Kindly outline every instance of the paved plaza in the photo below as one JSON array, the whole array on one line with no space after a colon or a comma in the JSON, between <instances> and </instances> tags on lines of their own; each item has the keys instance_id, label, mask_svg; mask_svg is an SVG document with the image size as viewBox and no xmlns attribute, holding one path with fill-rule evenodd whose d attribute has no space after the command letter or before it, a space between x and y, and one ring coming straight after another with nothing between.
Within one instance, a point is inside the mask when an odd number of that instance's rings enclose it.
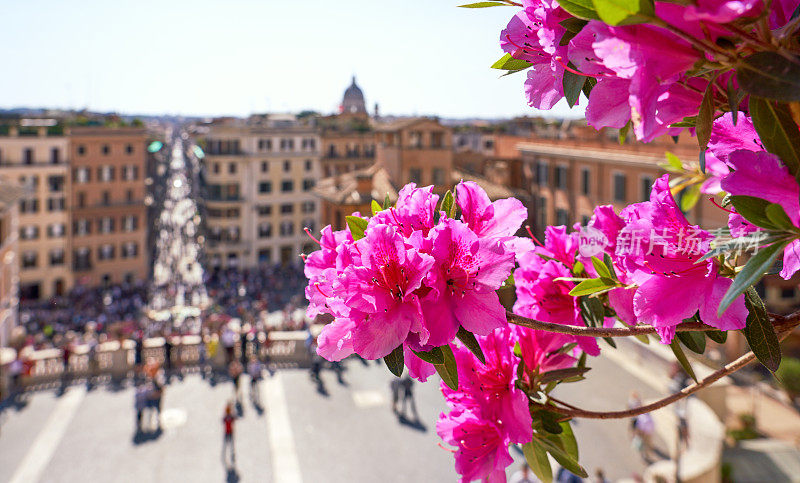
<instances>
[{"instance_id":1,"label":"paved plaza","mask_svg":"<svg viewBox=\"0 0 800 483\"><path fill-rule=\"evenodd\" d=\"M414 386L419 419L398 420L391 410L389 383L392 377L384 367L348 358L341 384L332 370L321 373L324 387L318 388L305 369L282 369L261 382L262 410L256 409L248 398L245 384L241 418L235 423L236 469L227 472L221 458L223 405L232 397L232 384L223 378L213 385L192 373L181 379L174 376L165 391L161 433L135 438L132 386L117 388L101 385L88 392L82 383L73 384L62 396L50 389L27 394L23 405L7 407L0 414L0 481L19 482L141 481L352 482L456 481L452 455L440 446L434 427L438 415L445 407L436 381ZM585 421L574 423L581 447L581 461L591 473L601 466L613 480L644 470L643 462L630 445L626 421ZM608 359L600 357L587 380L564 387L560 394L575 403L598 409L624 407L629 391L636 388L646 397L655 396L646 385Z\"/></svg>"}]
</instances>

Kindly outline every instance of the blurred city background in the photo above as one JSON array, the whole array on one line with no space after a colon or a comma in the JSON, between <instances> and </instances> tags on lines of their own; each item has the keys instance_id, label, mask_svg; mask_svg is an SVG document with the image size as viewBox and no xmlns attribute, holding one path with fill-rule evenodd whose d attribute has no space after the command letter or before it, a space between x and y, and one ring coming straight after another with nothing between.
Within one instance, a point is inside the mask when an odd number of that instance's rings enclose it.
<instances>
[{"instance_id":1,"label":"blurred city background","mask_svg":"<svg viewBox=\"0 0 800 483\"><path fill-rule=\"evenodd\" d=\"M352 357L333 365L315 355L315 337L326 320L306 318L302 256L316 249L321 227L343 228L351 212L369 213L372 200L394 199L404 183L433 184L440 195L462 180L476 181L494 200L514 196L528 206L530 230L539 238L547 225L587 224L596 204L622 206L647 199L654 180L665 172L668 151L691 167L699 157L696 141L685 135L644 144L587 126L579 109L558 108L546 117L524 107L520 77L502 78L488 66L501 55L495 38L513 10L468 11L448 2L302 2L202 2L138 3L136 8L88 2L82 8L50 1L0 7L9 27L0 37L8 47L0 99L0 482L58 481L456 481L451 453L440 445L434 423L444 407L435 375L427 385L394 379L382 365ZM779 380L756 364L702 391L685 404L648 415L648 444L636 444L628 421L576 421L582 463L596 481L649 481L666 466L683 481L800 481L800 333L786 339ZM619 340L620 350L603 350L587 380L558 389L565 400L594 409L617 409L668 393L684 384L668 347ZM769 276L758 287L771 312L788 313L800 307L800 281ZM709 344L701 354L689 353L700 377L749 350L743 337L731 332L725 345ZM707 228L725 227L727 214L698 192L700 199L687 214L689 221ZM512 481L525 481L521 452L508 472Z\"/></svg>"}]
</instances>

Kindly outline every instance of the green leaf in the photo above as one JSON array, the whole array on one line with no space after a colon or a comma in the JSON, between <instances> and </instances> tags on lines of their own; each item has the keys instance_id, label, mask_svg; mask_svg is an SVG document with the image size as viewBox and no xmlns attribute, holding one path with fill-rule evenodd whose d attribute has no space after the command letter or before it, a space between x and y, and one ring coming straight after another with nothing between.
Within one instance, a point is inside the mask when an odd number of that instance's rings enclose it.
<instances>
[{"instance_id":1,"label":"green leaf","mask_svg":"<svg viewBox=\"0 0 800 483\"><path fill-rule=\"evenodd\" d=\"M596 279L588 279L575 286L568 294L572 296L582 296L591 294L616 287L616 281L606 278L598 278Z\"/></svg>"},{"instance_id":2,"label":"green leaf","mask_svg":"<svg viewBox=\"0 0 800 483\"><path fill-rule=\"evenodd\" d=\"M674 172L679 173L683 172L684 170L682 162L677 155L671 152L667 151L665 154L668 165Z\"/></svg>"},{"instance_id":3,"label":"green leaf","mask_svg":"<svg viewBox=\"0 0 800 483\"><path fill-rule=\"evenodd\" d=\"M771 203L765 208L765 213L770 222L778 228L787 231L796 231L797 229L792 222L784 210L782 206L776 203Z\"/></svg>"},{"instance_id":4,"label":"green leaf","mask_svg":"<svg viewBox=\"0 0 800 483\"><path fill-rule=\"evenodd\" d=\"M570 108L572 108L577 103L587 77L585 76L576 74L566 69L563 74L562 84L564 95ZM570 62L567 66L573 69L576 69L574 65Z\"/></svg>"},{"instance_id":5,"label":"green leaf","mask_svg":"<svg viewBox=\"0 0 800 483\"><path fill-rule=\"evenodd\" d=\"M759 198L748 196L737 196L730 197L732 203L738 213L751 223L762 228L773 229L777 228L769 219L766 213L766 208L771 204L770 202Z\"/></svg>"},{"instance_id":6,"label":"green leaf","mask_svg":"<svg viewBox=\"0 0 800 483\"><path fill-rule=\"evenodd\" d=\"M580 32L588 23L588 21L579 18L572 17L565 19L558 23L568 31L576 34Z\"/></svg>"},{"instance_id":7,"label":"green leaf","mask_svg":"<svg viewBox=\"0 0 800 483\"><path fill-rule=\"evenodd\" d=\"M632 122L629 120L619 131L619 135L618 139L620 145L624 145L626 141L627 135L632 126Z\"/></svg>"},{"instance_id":8,"label":"green leaf","mask_svg":"<svg viewBox=\"0 0 800 483\"><path fill-rule=\"evenodd\" d=\"M539 381L542 385L552 381L558 381L577 376L582 376L592 368L585 367L583 368L576 367L571 368L559 369L546 372L540 375Z\"/></svg>"},{"instance_id":9,"label":"green leaf","mask_svg":"<svg viewBox=\"0 0 800 483\"><path fill-rule=\"evenodd\" d=\"M599 20L600 18L593 4L592 0L558 0L559 5L570 14L581 19L590 20Z\"/></svg>"},{"instance_id":10,"label":"green leaf","mask_svg":"<svg viewBox=\"0 0 800 483\"><path fill-rule=\"evenodd\" d=\"M715 342L719 344L724 344L727 339L727 332L719 330L709 330L705 331L705 335L710 339Z\"/></svg>"},{"instance_id":11,"label":"green leaf","mask_svg":"<svg viewBox=\"0 0 800 483\"><path fill-rule=\"evenodd\" d=\"M577 442L569 421L562 421L561 424L563 430L561 434L561 440L563 444L565 452L569 456L576 461L579 461L579 450Z\"/></svg>"},{"instance_id":12,"label":"green leaf","mask_svg":"<svg viewBox=\"0 0 800 483\"><path fill-rule=\"evenodd\" d=\"M403 348L402 344L397 347L389 354L383 358L386 365L390 372L396 376L401 378L404 368L404 359Z\"/></svg>"},{"instance_id":13,"label":"green leaf","mask_svg":"<svg viewBox=\"0 0 800 483\"><path fill-rule=\"evenodd\" d=\"M458 378L456 362L452 351L448 344L440 347L444 355L444 364L434 364L435 369L447 386L454 390L458 390Z\"/></svg>"},{"instance_id":14,"label":"green leaf","mask_svg":"<svg viewBox=\"0 0 800 483\"><path fill-rule=\"evenodd\" d=\"M671 348L678 361L685 371L691 378L697 382L697 379L693 370L686 356L680 346L679 339L675 338L670 344L670 348Z\"/></svg>"},{"instance_id":15,"label":"green leaf","mask_svg":"<svg viewBox=\"0 0 800 483\"><path fill-rule=\"evenodd\" d=\"M683 212L687 212L691 210L697 203L700 199L701 195L701 184L694 184L683 190L682 195L680 199L680 207Z\"/></svg>"},{"instance_id":16,"label":"green leaf","mask_svg":"<svg viewBox=\"0 0 800 483\"><path fill-rule=\"evenodd\" d=\"M491 68L503 70L513 70L515 71L525 69L531 66L532 64L524 60L516 59L511 56L512 55L507 53L493 64Z\"/></svg>"},{"instance_id":17,"label":"green leaf","mask_svg":"<svg viewBox=\"0 0 800 483\"><path fill-rule=\"evenodd\" d=\"M543 445L545 450L550 453L557 462L563 467L574 474L582 478L588 477L588 474L584 468L574 459L569 455L563 447L563 443L559 436L549 435L543 439L538 439Z\"/></svg>"},{"instance_id":18,"label":"green leaf","mask_svg":"<svg viewBox=\"0 0 800 483\"><path fill-rule=\"evenodd\" d=\"M482 1L464 5L460 5L457 7L466 8L483 8L499 6L510 6L510 4L504 2L498 1Z\"/></svg>"},{"instance_id":19,"label":"green leaf","mask_svg":"<svg viewBox=\"0 0 800 483\"><path fill-rule=\"evenodd\" d=\"M411 351L421 359L426 362L436 365L437 364L444 364L445 360L445 356L441 347L435 347L428 351Z\"/></svg>"},{"instance_id":20,"label":"green leaf","mask_svg":"<svg viewBox=\"0 0 800 483\"><path fill-rule=\"evenodd\" d=\"M588 99L590 95L592 90L597 83L597 79L593 77L587 77L586 81L584 84L583 88L583 92L586 98Z\"/></svg>"},{"instance_id":21,"label":"green leaf","mask_svg":"<svg viewBox=\"0 0 800 483\"><path fill-rule=\"evenodd\" d=\"M778 156L800 183L800 133L797 126L792 119L791 113L787 105L751 96L749 102L749 108L752 121L762 144L766 150Z\"/></svg>"},{"instance_id":22,"label":"green leaf","mask_svg":"<svg viewBox=\"0 0 800 483\"><path fill-rule=\"evenodd\" d=\"M389 194L387 193L385 196L382 209L388 209L391 205Z\"/></svg>"},{"instance_id":23,"label":"green leaf","mask_svg":"<svg viewBox=\"0 0 800 483\"><path fill-rule=\"evenodd\" d=\"M754 54L742 60L736 68L736 78L741 88L752 95L764 98L788 102L795 101L800 101L800 60L796 56L792 61L775 52L763 51Z\"/></svg>"},{"instance_id":24,"label":"green leaf","mask_svg":"<svg viewBox=\"0 0 800 483\"><path fill-rule=\"evenodd\" d=\"M352 237L354 241L364 238L366 229L368 225L368 221L362 218L354 216L347 216L346 221Z\"/></svg>"},{"instance_id":25,"label":"green leaf","mask_svg":"<svg viewBox=\"0 0 800 483\"><path fill-rule=\"evenodd\" d=\"M703 174L706 174L706 151L705 149L700 151L699 156L699 165L700 169Z\"/></svg>"},{"instance_id":26,"label":"green leaf","mask_svg":"<svg viewBox=\"0 0 800 483\"><path fill-rule=\"evenodd\" d=\"M766 247L761 248L755 255L751 257L743 268L736 276L733 282L724 296L719 306L718 313L720 317L736 298L743 293L752 285L756 283L769 269L788 243L784 241L772 244Z\"/></svg>"},{"instance_id":27,"label":"green leaf","mask_svg":"<svg viewBox=\"0 0 800 483\"><path fill-rule=\"evenodd\" d=\"M780 343L772 325L763 302L753 287L749 287L745 294L745 304L748 310L747 321L743 333L752 351L760 362L772 372L777 371L781 360L781 354Z\"/></svg>"},{"instance_id":28,"label":"green leaf","mask_svg":"<svg viewBox=\"0 0 800 483\"><path fill-rule=\"evenodd\" d=\"M681 342L690 350L698 354L703 354L706 346L705 337L702 333L696 332L677 332L676 335Z\"/></svg>"},{"instance_id":29,"label":"green leaf","mask_svg":"<svg viewBox=\"0 0 800 483\"><path fill-rule=\"evenodd\" d=\"M612 26L625 25L648 22L655 16L654 5L653 0L594 0L593 3L598 15L602 21Z\"/></svg>"},{"instance_id":30,"label":"green leaf","mask_svg":"<svg viewBox=\"0 0 800 483\"><path fill-rule=\"evenodd\" d=\"M614 279L614 278L605 263L599 260L596 256L592 256L591 259L592 264L599 277L609 278L610 279Z\"/></svg>"},{"instance_id":31,"label":"green leaf","mask_svg":"<svg viewBox=\"0 0 800 483\"><path fill-rule=\"evenodd\" d=\"M522 451L530 468L543 483L552 483L553 479L553 475L549 459L544 449L533 441L531 441L522 445Z\"/></svg>"},{"instance_id":32,"label":"green leaf","mask_svg":"<svg viewBox=\"0 0 800 483\"><path fill-rule=\"evenodd\" d=\"M580 313L587 327L602 327L604 322L605 312L603 304L598 298L594 297L583 296L579 298L579 303Z\"/></svg>"},{"instance_id":33,"label":"green leaf","mask_svg":"<svg viewBox=\"0 0 800 483\"><path fill-rule=\"evenodd\" d=\"M373 215L374 215L380 212L382 209L380 205L377 201L373 200L372 199L371 206L371 210Z\"/></svg>"},{"instance_id":34,"label":"green leaf","mask_svg":"<svg viewBox=\"0 0 800 483\"><path fill-rule=\"evenodd\" d=\"M473 333L463 328L464 327L459 327L456 337L472 352L481 363L486 364L485 357L479 344Z\"/></svg>"},{"instance_id":35,"label":"green leaf","mask_svg":"<svg viewBox=\"0 0 800 483\"><path fill-rule=\"evenodd\" d=\"M604 263L608 269L610 274L610 278L614 280L618 280L618 277L615 270L612 258L611 257L608 253L604 253L604 257L603 259Z\"/></svg>"},{"instance_id":36,"label":"green leaf","mask_svg":"<svg viewBox=\"0 0 800 483\"><path fill-rule=\"evenodd\" d=\"M603 340L611 347L615 349L617 348L617 346L613 338L611 337L603 337Z\"/></svg>"},{"instance_id":37,"label":"green leaf","mask_svg":"<svg viewBox=\"0 0 800 483\"><path fill-rule=\"evenodd\" d=\"M698 144L703 152L706 149L710 138L714 117L715 110L714 99L714 83L713 80L706 87L701 103L697 117L696 132Z\"/></svg>"},{"instance_id":38,"label":"green leaf","mask_svg":"<svg viewBox=\"0 0 800 483\"><path fill-rule=\"evenodd\" d=\"M561 416L560 414L545 410L541 410L536 413L541 419L543 429L549 433L554 434L561 434L562 431L563 433L563 429L558 422L558 420Z\"/></svg>"},{"instance_id":39,"label":"green leaf","mask_svg":"<svg viewBox=\"0 0 800 483\"><path fill-rule=\"evenodd\" d=\"M439 211L444 211L448 218L454 218L454 200L453 193L448 190L442 199Z\"/></svg>"},{"instance_id":40,"label":"green leaf","mask_svg":"<svg viewBox=\"0 0 800 483\"><path fill-rule=\"evenodd\" d=\"M641 342L646 345L649 345L649 339L647 335L645 334L637 334L639 335L635 335L634 337Z\"/></svg>"},{"instance_id":41,"label":"green leaf","mask_svg":"<svg viewBox=\"0 0 800 483\"><path fill-rule=\"evenodd\" d=\"M739 105L745 93L744 91L737 89L737 88L733 81L733 77L729 77L726 92L728 100L728 106L732 116L733 125L736 126L738 117L738 111Z\"/></svg>"}]
</instances>

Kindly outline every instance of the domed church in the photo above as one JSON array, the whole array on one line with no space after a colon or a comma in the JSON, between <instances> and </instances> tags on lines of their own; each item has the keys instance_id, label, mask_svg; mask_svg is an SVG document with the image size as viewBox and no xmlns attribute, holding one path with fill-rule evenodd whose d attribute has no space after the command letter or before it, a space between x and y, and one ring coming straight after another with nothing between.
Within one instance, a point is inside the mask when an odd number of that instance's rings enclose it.
<instances>
[{"instance_id":1,"label":"domed church","mask_svg":"<svg viewBox=\"0 0 800 483\"><path fill-rule=\"evenodd\" d=\"M353 76L351 85L346 89L343 98L340 108L340 112L344 114L367 114L367 112L363 92L356 83L355 75Z\"/></svg>"}]
</instances>

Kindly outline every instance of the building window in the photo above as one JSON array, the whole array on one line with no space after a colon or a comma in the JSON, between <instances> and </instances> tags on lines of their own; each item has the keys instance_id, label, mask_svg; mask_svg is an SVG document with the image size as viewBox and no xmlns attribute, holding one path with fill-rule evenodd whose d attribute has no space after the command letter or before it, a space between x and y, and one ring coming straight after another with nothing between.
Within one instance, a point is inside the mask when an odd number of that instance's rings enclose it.
<instances>
[{"instance_id":1,"label":"building window","mask_svg":"<svg viewBox=\"0 0 800 483\"><path fill-rule=\"evenodd\" d=\"M537 228L542 231L546 225L547 227L547 199L544 197L540 197L537 208Z\"/></svg>"},{"instance_id":2,"label":"building window","mask_svg":"<svg viewBox=\"0 0 800 483\"><path fill-rule=\"evenodd\" d=\"M114 246L110 244L105 244L100 246L98 250L98 260L109 260L114 258Z\"/></svg>"},{"instance_id":3,"label":"building window","mask_svg":"<svg viewBox=\"0 0 800 483\"><path fill-rule=\"evenodd\" d=\"M272 183L269 181L264 181L259 183L259 193L271 193L272 191Z\"/></svg>"},{"instance_id":4,"label":"building window","mask_svg":"<svg viewBox=\"0 0 800 483\"><path fill-rule=\"evenodd\" d=\"M581 169L581 194L585 196L590 195L590 176L591 172L589 168L585 167Z\"/></svg>"},{"instance_id":5,"label":"building window","mask_svg":"<svg viewBox=\"0 0 800 483\"><path fill-rule=\"evenodd\" d=\"M567 166L557 165L555 172L555 180L557 189L562 190L567 190Z\"/></svg>"},{"instance_id":6,"label":"building window","mask_svg":"<svg viewBox=\"0 0 800 483\"><path fill-rule=\"evenodd\" d=\"M548 163L540 161L536 163L537 180L538 186L542 187L546 187L549 181L548 179L549 167Z\"/></svg>"},{"instance_id":7,"label":"building window","mask_svg":"<svg viewBox=\"0 0 800 483\"><path fill-rule=\"evenodd\" d=\"M91 268L91 254L89 248L83 247L74 251L73 264L74 262L74 269L79 271L83 270L87 270Z\"/></svg>"},{"instance_id":8,"label":"building window","mask_svg":"<svg viewBox=\"0 0 800 483\"><path fill-rule=\"evenodd\" d=\"M87 219L80 219L76 221L75 220L73 228L73 233L78 236L85 236L90 234L91 229L91 225Z\"/></svg>"},{"instance_id":9,"label":"building window","mask_svg":"<svg viewBox=\"0 0 800 483\"><path fill-rule=\"evenodd\" d=\"M239 199L239 184L225 184L225 191L226 199L231 200L235 200Z\"/></svg>"},{"instance_id":10,"label":"building window","mask_svg":"<svg viewBox=\"0 0 800 483\"><path fill-rule=\"evenodd\" d=\"M50 266L61 266L65 264L65 254L64 250L60 248L57 248L50 251L49 255L50 261Z\"/></svg>"},{"instance_id":11,"label":"building window","mask_svg":"<svg viewBox=\"0 0 800 483\"><path fill-rule=\"evenodd\" d=\"M269 162L267 161L262 161L261 164L261 172L264 173L268 172L269 168Z\"/></svg>"},{"instance_id":12,"label":"building window","mask_svg":"<svg viewBox=\"0 0 800 483\"><path fill-rule=\"evenodd\" d=\"M267 248L268 249L260 249L258 252L258 262L261 263L267 263L271 262L271 249Z\"/></svg>"},{"instance_id":13,"label":"building window","mask_svg":"<svg viewBox=\"0 0 800 483\"><path fill-rule=\"evenodd\" d=\"M22 269L29 269L37 267L37 253L33 251L27 251L22 254Z\"/></svg>"},{"instance_id":14,"label":"building window","mask_svg":"<svg viewBox=\"0 0 800 483\"><path fill-rule=\"evenodd\" d=\"M123 167L123 179L126 181L133 181L137 180L138 176L138 166L134 165L128 165Z\"/></svg>"},{"instance_id":15,"label":"building window","mask_svg":"<svg viewBox=\"0 0 800 483\"><path fill-rule=\"evenodd\" d=\"M103 182L109 182L114 180L115 172L115 167L107 165L98 168L98 178Z\"/></svg>"},{"instance_id":16,"label":"building window","mask_svg":"<svg viewBox=\"0 0 800 483\"><path fill-rule=\"evenodd\" d=\"M294 184L292 180L283 180L281 186L281 192L292 192L294 189Z\"/></svg>"},{"instance_id":17,"label":"building window","mask_svg":"<svg viewBox=\"0 0 800 483\"><path fill-rule=\"evenodd\" d=\"M82 183L80 184L86 183L90 181L90 169L85 167L75 168L74 174L74 178L76 183Z\"/></svg>"},{"instance_id":18,"label":"building window","mask_svg":"<svg viewBox=\"0 0 800 483\"><path fill-rule=\"evenodd\" d=\"M110 193L109 191L103 191L102 194L102 199L101 201L102 205L107 206L111 204Z\"/></svg>"},{"instance_id":19,"label":"building window","mask_svg":"<svg viewBox=\"0 0 800 483\"><path fill-rule=\"evenodd\" d=\"M443 168L434 168L432 172L433 180L433 184L437 186L441 186L445 185L445 176Z\"/></svg>"},{"instance_id":20,"label":"building window","mask_svg":"<svg viewBox=\"0 0 800 483\"><path fill-rule=\"evenodd\" d=\"M39 199L24 199L20 201L20 213L35 213L39 211Z\"/></svg>"},{"instance_id":21,"label":"building window","mask_svg":"<svg viewBox=\"0 0 800 483\"><path fill-rule=\"evenodd\" d=\"M306 160L304 163L304 167L305 171L311 171L312 167L312 161L310 160Z\"/></svg>"},{"instance_id":22,"label":"building window","mask_svg":"<svg viewBox=\"0 0 800 483\"><path fill-rule=\"evenodd\" d=\"M641 176L641 184L640 201L648 201L650 198L650 193L654 182L652 177L648 176Z\"/></svg>"},{"instance_id":23,"label":"building window","mask_svg":"<svg viewBox=\"0 0 800 483\"><path fill-rule=\"evenodd\" d=\"M314 201L304 201L302 204L302 212L305 213L312 213L316 210L316 205Z\"/></svg>"},{"instance_id":24,"label":"building window","mask_svg":"<svg viewBox=\"0 0 800 483\"><path fill-rule=\"evenodd\" d=\"M77 148L77 154L81 156L85 155L86 151L86 149L84 145L78 145Z\"/></svg>"},{"instance_id":25,"label":"building window","mask_svg":"<svg viewBox=\"0 0 800 483\"><path fill-rule=\"evenodd\" d=\"M566 226L569 222L569 216L567 210L563 209L557 209L556 212L556 225L564 225Z\"/></svg>"},{"instance_id":26,"label":"building window","mask_svg":"<svg viewBox=\"0 0 800 483\"><path fill-rule=\"evenodd\" d=\"M112 233L114 230L114 219L110 217L103 217L98 221L99 228L99 232L105 234Z\"/></svg>"},{"instance_id":27,"label":"building window","mask_svg":"<svg viewBox=\"0 0 800 483\"><path fill-rule=\"evenodd\" d=\"M314 220L312 219L304 219L303 222L303 226L313 233L316 231L316 225Z\"/></svg>"},{"instance_id":28,"label":"building window","mask_svg":"<svg viewBox=\"0 0 800 483\"><path fill-rule=\"evenodd\" d=\"M24 164L28 165L33 164L33 149L29 148L25 148L23 152L23 164Z\"/></svg>"},{"instance_id":29,"label":"building window","mask_svg":"<svg viewBox=\"0 0 800 483\"><path fill-rule=\"evenodd\" d=\"M584 226L588 226L591 220L589 215L583 215L581 219L581 225Z\"/></svg>"},{"instance_id":30,"label":"building window","mask_svg":"<svg viewBox=\"0 0 800 483\"><path fill-rule=\"evenodd\" d=\"M64 176L60 176L56 175L57 176L48 176L48 187L50 192L62 192L64 188L65 180Z\"/></svg>"},{"instance_id":31,"label":"building window","mask_svg":"<svg viewBox=\"0 0 800 483\"><path fill-rule=\"evenodd\" d=\"M285 172L289 172L291 168L291 164L289 160L285 160L283 163L283 171Z\"/></svg>"},{"instance_id":32,"label":"building window","mask_svg":"<svg viewBox=\"0 0 800 483\"><path fill-rule=\"evenodd\" d=\"M431 135L431 147L434 148L440 148L444 147L444 134L441 132L436 131L438 132L432 132Z\"/></svg>"},{"instance_id":33,"label":"building window","mask_svg":"<svg viewBox=\"0 0 800 483\"><path fill-rule=\"evenodd\" d=\"M262 223L258 225L258 237L261 238L270 238L272 235L272 224L270 223Z\"/></svg>"},{"instance_id":34,"label":"building window","mask_svg":"<svg viewBox=\"0 0 800 483\"><path fill-rule=\"evenodd\" d=\"M132 203L134 200L134 192L132 189L128 189L127 191L126 189L126 200L128 203Z\"/></svg>"},{"instance_id":35,"label":"building window","mask_svg":"<svg viewBox=\"0 0 800 483\"><path fill-rule=\"evenodd\" d=\"M110 146L106 144L103 144L101 150L103 155L109 155L110 153Z\"/></svg>"},{"instance_id":36,"label":"building window","mask_svg":"<svg viewBox=\"0 0 800 483\"><path fill-rule=\"evenodd\" d=\"M259 216L264 216L271 215L272 211L272 206L270 205L258 205L257 209Z\"/></svg>"},{"instance_id":37,"label":"building window","mask_svg":"<svg viewBox=\"0 0 800 483\"><path fill-rule=\"evenodd\" d=\"M29 225L23 226L20 230L20 238L23 240L33 240L39 238L39 227L36 225Z\"/></svg>"},{"instance_id":38,"label":"building window","mask_svg":"<svg viewBox=\"0 0 800 483\"><path fill-rule=\"evenodd\" d=\"M125 148L126 155L127 154L133 154L134 150L134 146L130 144L127 144Z\"/></svg>"},{"instance_id":39,"label":"building window","mask_svg":"<svg viewBox=\"0 0 800 483\"><path fill-rule=\"evenodd\" d=\"M259 150L266 151L271 151L272 149L272 140L270 139L259 139L258 146Z\"/></svg>"},{"instance_id":40,"label":"building window","mask_svg":"<svg viewBox=\"0 0 800 483\"><path fill-rule=\"evenodd\" d=\"M213 163L212 168L213 173L215 174L219 174L220 170L220 163Z\"/></svg>"},{"instance_id":41,"label":"building window","mask_svg":"<svg viewBox=\"0 0 800 483\"><path fill-rule=\"evenodd\" d=\"M231 174L235 174L237 171L237 164L235 163L229 163L228 166L228 173Z\"/></svg>"},{"instance_id":42,"label":"building window","mask_svg":"<svg viewBox=\"0 0 800 483\"><path fill-rule=\"evenodd\" d=\"M60 150L57 148L52 148L51 150L51 154L50 161L51 159L51 164L59 164L60 162Z\"/></svg>"},{"instance_id":43,"label":"building window","mask_svg":"<svg viewBox=\"0 0 800 483\"><path fill-rule=\"evenodd\" d=\"M422 182L422 176L421 169L419 168L410 168L409 171L409 182L412 182L417 184L421 184Z\"/></svg>"},{"instance_id":44,"label":"building window","mask_svg":"<svg viewBox=\"0 0 800 483\"><path fill-rule=\"evenodd\" d=\"M49 212L59 212L65 210L65 197L59 197L57 198L48 198L47 203Z\"/></svg>"},{"instance_id":45,"label":"building window","mask_svg":"<svg viewBox=\"0 0 800 483\"><path fill-rule=\"evenodd\" d=\"M613 191L614 201L619 202L626 202L627 197L626 194L626 178L625 174L619 173L615 173L613 176Z\"/></svg>"},{"instance_id":46,"label":"building window","mask_svg":"<svg viewBox=\"0 0 800 483\"><path fill-rule=\"evenodd\" d=\"M413 131L409 133L409 141L410 147L414 148L418 148L422 147L422 137L421 132L417 131Z\"/></svg>"},{"instance_id":47,"label":"building window","mask_svg":"<svg viewBox=\"0 0 800 483\"><path fill-rule=\"evenodd\" d=\"M86 204L86 193L84 192L78 192L77 197L77 207L80 208L85 208Z\"/></svg>"},{"instance_id":48,"label":"building window","mask_svg":"<svg viewBox=\"0 0 800 483\"><path fill-rule=\"evenodd\" d=\"M783 287L781 290L781 299L788 300L794 299L796 292L796 291L795 287Z\"/></svg>"},{"instance_id":49,"label":"building window","mask_svg":"<svg viewBox=\"0 0 800 483\"><path fill-rule=\"evenodd\" d=\"M136 258L138 254L138 245L134 242L127 242L122 245L121 256L123 258Z\"/></svg>"},{"instance_id":50,"label":"building window","mask_svg":"<svg viewBox=\"0 0 800 483\"><path fill-rule=\"evenodd\" d=\"M288 221L285 221L281 222L280 227L280 235L283 236L290 236L294 234L294 223L291 221L286 220Z\"/></svg>"},{"instance_id":51,"label":"building window","mask_svg":"<svg viewBox=\"0 0 800 483\"><path fill-rule=\"evenodd\" d=\"M138 217L134 215L128 215L123 218L123 230L126 232L132 232L137 230L138 224Z\"/></svg>"},{"instance_id":52,"label":"building window","mask_svg":"<svg viewBox=\"0 0 800 483\"><path fill-rule=\"evenodd\" d=\"M312 179L307 179L303 180L303 190L306 191L310 191L315 185L315 181Z\"/></svg>"},{"instance_id":53,"label":"building window","mask_svg":"<svg viewBox=\"0 0 800 483\"><path fill-rule=\"evenodd\" d=\"M288 204L282 204L280 208L280 213L283 214L290 214L294 212L294 204L290 203L286 203Z\"/></svg>"},{"instance_id":54,"label":"building window","mask_svg":"<svg viewBox=\"0 0 800 483\"><path fill-rule=\"evenodd\" d=\"M65 234L65 225L62 223L49 224L47 230L49 238L62 238Z\"/></svg>"}]
</instances>

